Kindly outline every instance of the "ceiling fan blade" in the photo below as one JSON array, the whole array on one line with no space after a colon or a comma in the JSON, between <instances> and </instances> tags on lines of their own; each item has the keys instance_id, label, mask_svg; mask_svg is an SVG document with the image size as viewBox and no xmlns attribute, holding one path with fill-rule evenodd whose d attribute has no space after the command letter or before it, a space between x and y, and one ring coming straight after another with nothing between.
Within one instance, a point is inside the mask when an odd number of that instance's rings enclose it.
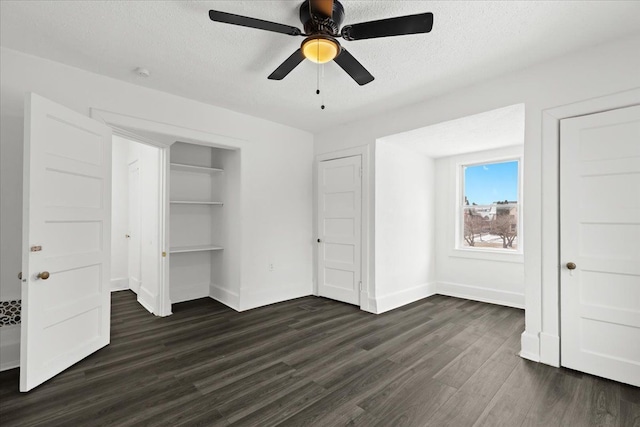
<instances>
[{"instance_id":1,"label":"ceiling fan blade","mask_svg":"<svg viewBox=\"0 0 640 427\"><path fill-rule=\"evenodd\" d=\"M337 64L355 80L361 86L369 83L375 79L346 49L342 48L341 52L334 60Z\"/></svg>"},{"instance_id":2,"label":"ceiling fan blade","mask_svg":"<svg viewBox=\"0 0 640 427\"><path fill-rule=\"evenodd\" d=\"M333 12L334 0L309 0L310 4L310 10L312 15L316 15L321 17L325 17L332 18Z\"/></svg>"},{"instance_id":3,"label":"ceiling fan blade","mask_svg":"<svg viewBox=\"0 0 640 427\"><path fill-rule=\"evenodd\" d=\"M344 26L341 31L342 37L347 40L358 40L375 38L422 33L426 33L430 32L433 26L433 13L427 13L397 17L386 19L355 24Z\"/></svg>"},{"instance_id":4,"label":"ceiling fan blade","mask_svg":"<svg viewBox=\"0 0 640 427\"><path fill-rule=\"evenodd\" d=\"M305 58L300 48L299 48L276 69L272 74L268 76L268 79L275 80L281 80L285 77L305 59Z\"/></svg>"},{"instance_id":5,"label":"ceiling fan blade","mask_svg":"<svg viewBox=\"0 0 640 427\"><path fill-rule=\"evenodd\" d=\"M286 25L243 16L214 10L209 10L209 16L212 21L242 26L252 28L275 32L294 36L301 35L302 31L298 28Z\"/></svg>"}]
</instances>

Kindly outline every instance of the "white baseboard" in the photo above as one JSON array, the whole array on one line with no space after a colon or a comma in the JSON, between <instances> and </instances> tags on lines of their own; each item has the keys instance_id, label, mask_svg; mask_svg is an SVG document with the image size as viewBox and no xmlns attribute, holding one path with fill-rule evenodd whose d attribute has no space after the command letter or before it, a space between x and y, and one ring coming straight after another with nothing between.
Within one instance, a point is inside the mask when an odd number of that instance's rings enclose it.
<instances>
[{"instance_id":1,"label":"white baseboard","mask_svg":"<svg viewBox=\"0 0 640 427\"><path fill-rule=\"evenodd\" d=\"M213 299L239 312L239 305L240 299L238 294L230 291L217 285L211 284L210 287L209 296Z\"/></svg>"},{"instance_id":2,"label":"white baseboard","mask_svg":"<svg viewBox=\"0 0 640 427\"><path fill-rule=\"evenodd\" d=\"M257 291L245 290L241 292L240 305L240 311L243 311L293 299L313 295L313 288L310 282L307 286L291 286L278 289L274 289L267 291Z\"/></svg>"},{"instance_id":3,"label":"white baseboard","mask_svg":"<svg viewBox=\"0 0 640 427\"><path fill-rule=\"evenodd\" d=\"M549 365L556 367L560 367L560 336L541 332L540 335L540 362Z\"/></svg>"},{"instance_id":4,"label":"white baseboard","mask_svg":"<svg viewBox=\"0 0 640 427\"><path fill-rule=\"evenodd\" d=\"M134 293L138 294L139 290L141 286L141 281L138 280L134 278L128 278L129 285L129 289L133 291Z\"/></svg>"},{"instance_id":5,"label":"white baseboard","mask_svg":"<svg viewBox=\"0 0 640 427\"><path fill-rule=\"evenodd\" d=\"M488 288L484 288L476 286L471 286L448 282L437 282L436 288L437 294L473 300L495 304L517 308L524 309L524 294Z\"/></svg>"},{"instance_id":6,"label":"white baseboard","mask_svg":"<svg viewBox=\"0 0 640 427\"><path fill-rule=\"evenodd\" d=\"M534 334L526 331L521 334L521 346L520 357L536 362L540 362L540 344L538 334Z\"/></svg>"},{"instance_id":7,"label":"white baseboard","mask_svg":"<svg viewBox=\"0 0 640 427\"><path fill-rule=\"evenodd\" d=\"M208 283L202 283L186 287L182 287L176 289L174 286L171 290L171 303L178 303L197 299L201 298L205 298L210 296L210 287Z\"/></svg>"},{"instance_id":8,"label":"white baseboard","mask_svg":"<svg viewBox=\"0 0 640 427\"><path fill-rule=\"evenodd\" d=\"M20 339L21 335L20 330L20 325L8 325L0 328L0 371L16 368L20 366Z\"/></svg>"},{"instance_id":9,"label":"white baseboard","mask_svg":"<svg viewBox=\"0 0 640 427\"><path fill-rule=\"evenodd\" d=\"M389 311L422 299L436 294L436 287L435 283L427 283L390 294L382 296L376 298L373 307L369 301L369 308L375 310L374 313L379 314Z\"/></svg>"},{"instance_id":10,"label":"white baseboard","mask_svg":"<svg viewBox=\"0 0 640 427\"><path fill-rule=\"evenodd\" d=\"M141 285L138 292L137 297L137 301L146 309L151 313L155 313L156 309L156 303L157 298L143 286Z\"/></svg>"},{"instance_id":11,"label":"white baseboard","mask_svg":"<svg viewBox=\"0 0 640 427\"><path fill-rule=\"evenodd\" d=\"M124 290L128 290L129 288L129 279L125 277L125 278L112 279L110 283L111 287L111 292L119 291Z\"/></svg>"}]
</instances>

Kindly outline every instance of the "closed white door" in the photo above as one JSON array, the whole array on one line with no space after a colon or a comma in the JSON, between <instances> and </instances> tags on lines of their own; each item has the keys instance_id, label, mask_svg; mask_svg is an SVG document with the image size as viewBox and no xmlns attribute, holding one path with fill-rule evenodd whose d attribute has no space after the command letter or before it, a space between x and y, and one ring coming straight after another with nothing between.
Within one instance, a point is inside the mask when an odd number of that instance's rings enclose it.
<instances>
[{"instance_id":1,"label":"closed white door","mask_svg":"<svg viewBox=\"0 0 640 427\"><path fill-rule=\"evenodd\" d=\"M640 105L561 121L561 360L563 366L640 387Z\"/></svg>"},{"instance_id":2,"label":"closed white door","mask_svg":"<svg viewBox=\"0 0 640 427\"><path fill-rule=\"evenodd\" d=\"M140 182L140 174L139 163L137 160L129 164L129 172L128 187L129 193L128 204L129 208L128 223L128 234L129 238L128 257L128 264L129 286L132 291L138 294L141 284L141 205Z\"/></svg>"},{"instance_id":3,"label":"closed white door","mask_svg":"<svg viewBox=\"0 0 640 427\"><path fill-rule=\"evenodd\" d=\"M87 117L33 94L29 94L25 101L23 228L22 302L20 391L28 391L109 343L110 337L110 249L111 179L111 133L108 127Z\"/></svg>"},{"instance_id":4,"label":"closed white door","mask_svg":"<svg viewBox=\"0 0 640 427\"><path fill-rule=\"evenodd\" d=\"M320 162L318 169L318 230L319 234L318 251L318 292L321 296L360 306L361 251L361 156L343 158Z\"/></svg>"}]
</instances>

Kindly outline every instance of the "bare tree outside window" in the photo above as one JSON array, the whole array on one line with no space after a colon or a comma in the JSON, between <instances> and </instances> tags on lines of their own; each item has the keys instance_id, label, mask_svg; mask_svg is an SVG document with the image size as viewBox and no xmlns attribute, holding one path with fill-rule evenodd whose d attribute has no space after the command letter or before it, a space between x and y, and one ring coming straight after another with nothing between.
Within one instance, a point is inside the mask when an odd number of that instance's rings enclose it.
<instances>
[{"instance_id":1,"label":"bare tree outside window","mask_svg":"<svg viewBox=\"0 0 640 427\"><path fill-rule=\"evenodd\" d=\"M479 243L482 242L482 233L484 225L484 221L481 217L474 214L471 211L467 210L464 216L464 232L463 237L468 246L475 246L475 241L477 237Z\"/></svg>"},{"instance_id":2,"label":"bare tree outside window","mask_svg":"<svg viewBox=\"0 0 640 427\"><path fill-rule=\"evenodd\" d=\"M512 206L510 207L498 207L496 215L491 224L492 234L499 236L502 240L502 247L505 249L513 248L513 243L517 236L517 206ZM506 201L504 202L498 202L498 205L509 203Z\"/></svg>"}]
</instances>

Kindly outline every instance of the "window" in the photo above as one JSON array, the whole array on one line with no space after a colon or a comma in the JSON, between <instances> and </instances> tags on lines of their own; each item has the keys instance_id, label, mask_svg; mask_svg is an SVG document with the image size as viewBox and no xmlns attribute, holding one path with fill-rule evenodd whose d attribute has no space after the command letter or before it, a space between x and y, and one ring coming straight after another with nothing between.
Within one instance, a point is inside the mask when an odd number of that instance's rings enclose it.
<instances>
[{"instance_id":1,"label":"window","mask_svg":"<svg viewBox=\"0 0 640 427\"><path fill-rule=\"evenodd\" d=\"M460 211L459 241L457 247L462 249L479 250L492 250L520 252L518 238L521 234L519 211L520 189L519 180L519 160L510 160L498 162L468 165L463 165L461 169L462 193Z\"/></svg>"}]
</instances>

